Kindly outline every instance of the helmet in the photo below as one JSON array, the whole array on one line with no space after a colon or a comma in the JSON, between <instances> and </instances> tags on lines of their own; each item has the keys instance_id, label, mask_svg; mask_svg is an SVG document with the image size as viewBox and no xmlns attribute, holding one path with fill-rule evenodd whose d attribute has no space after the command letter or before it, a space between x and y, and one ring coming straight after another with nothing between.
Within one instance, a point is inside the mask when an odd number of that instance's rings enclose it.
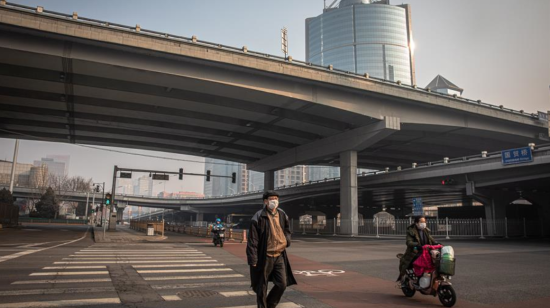
<instances>
[{"instance_id":1,"label":"helmet","mask_svg":"<svg viewBox=\"0 0 550 308\"><path fill-rule=\"evenodd\" d=\"M219 218L217 218L216 221L216 223L221 223L221 219Z\"/></svg>"}]
</instances>

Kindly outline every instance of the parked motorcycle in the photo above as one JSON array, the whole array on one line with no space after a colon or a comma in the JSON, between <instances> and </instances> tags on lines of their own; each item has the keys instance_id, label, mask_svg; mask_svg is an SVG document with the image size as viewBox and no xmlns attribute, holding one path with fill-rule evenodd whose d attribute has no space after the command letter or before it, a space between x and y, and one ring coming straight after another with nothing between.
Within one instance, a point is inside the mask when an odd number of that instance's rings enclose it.
<instances>
[{"instance_id":1,"label":"parked motorcycle","mask_svg":"<svg viewBox=\"0 0 550 308\"><path fill-rule=\"evenodd\" d=\"M435 297L437 295L441 303L446 307L451 307L455 305L457 297L450 281L455 271L455 263L454 252L451 246L446 246L440 249L435 249L430 251L430 255L435 269L433 271L425 273L419 277L414 272L412 262L410 267L406 271L406 275L402 278L400 287L406 297L413 297L417 291L424 295L431 295ZM404 254L399 254L396 256L400 259Z\"/></svg>"},{"instance_id":2,"label":"parked motorcycle","mask_svg":"<svg viewBox=\"0 0 550 308\"><path fill-rule=\"evenodd\" d=\"M220 247L223 247L225 239L225 228L223 227L213 227L212 230L213 238L213 242L214 246L220 245Z\"/></svg>"}]
</instances>

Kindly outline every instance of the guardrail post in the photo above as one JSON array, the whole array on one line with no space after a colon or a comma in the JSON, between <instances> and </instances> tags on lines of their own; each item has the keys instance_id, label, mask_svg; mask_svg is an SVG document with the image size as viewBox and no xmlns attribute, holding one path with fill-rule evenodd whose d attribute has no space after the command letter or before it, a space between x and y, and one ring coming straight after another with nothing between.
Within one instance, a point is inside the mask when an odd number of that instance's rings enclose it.
<instances>
[{"instance_id":1,"label":"guardrail post","mask_svg":"<svg viewBox=\"0 0 550 308\"><path fill-rule=\"evenodd\" d=\"M320 235L319 230L319 224L317 224L317 231L316 235Z\"/></svg>"},{"instance_id":2,"label":"guardrail post","mask_svg":"<svg viewBox=\"0 0 550 308\"><path fill-rule=\"evenodd\" d=\"M303 231L302 235L306 235L305 226L305 222L303 225Z\"/></svg>"},{"instance_id":3,"label":"guardrail post","mask_svg":"<svg viewBox=\"0 0 550 308\"><path fill-rule=\"evenodd\" d=\"M526 223L526 219L524 216L523 220L524 232L524 238L527 238Z\"/></svg>"},{"instance_id":4,"label":"guardrail post","mask_svg":"<svg viewBox=\"0 0 550 308\"><path fill-rule=\"evenodd\" d=\"M376 238L380 238L379 231L379 218L377 217L375 218L376 224Z\"/></svg>"},{"instance_id":5,"label":"guardrail post","mask_svg":"<svg viewBox=\"0 0 550 308\"><path fill-rule=\"evenodd\" d=\"M480 232L481 234L480 239L485 239L485 237L483 235L483 220L484 219L480 218Z\"/></svg>"},{"instance_id":6,"label":"guardrail post","mask_svg":"<svg viewBox=\"0 0 550 308\"><path fill-rule=\"evenodd\" d=\"M449 234L449 228L448 217L446 217L446 239L450 239Z\"/></svg>"},{"instance_id":7,"label":"guardrail post","mask_svg":"<svg viewBox=\"0 0 550 308\"><path fill-rule=\"evenodd\" d=\"M505 239L508 239L508 224L507 217L505 217Z\"/></svg>"},{"instance_id":8,"label":"guardrail post","mask_svg":"<svg viewBox=\"0 0 550 308\"><path fill-rule=\"evenodd\" d=\"M333 232L334 230L333 236L336 236L337 235L336 231L337 225L337 218L333 218L333 224L334 228Z\"/></svg>"}]
</instances>

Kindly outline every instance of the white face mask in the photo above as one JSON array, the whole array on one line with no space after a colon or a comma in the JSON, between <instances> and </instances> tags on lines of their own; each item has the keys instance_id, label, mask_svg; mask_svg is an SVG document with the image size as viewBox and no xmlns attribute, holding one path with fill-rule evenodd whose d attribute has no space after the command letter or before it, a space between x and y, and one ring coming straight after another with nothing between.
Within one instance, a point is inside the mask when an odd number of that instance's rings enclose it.
<instances>
[{"instance_id":1,"label":"white face mask","mask_svg":"<svg viewBox=\"0 0 550 308\"><path fill-rule=\"evenodd\" d=\"M268 204L268 206L269 210L274 211L278 206L278 200L270 200Z\"/></svg>"},{"instance_id":2,"label":"white face mask","mask_svg":"<svg viewBox=\"0 0 550 308\"><path fill-rule=\"evenodd\" d=\"M422 230L426 228L426 223L418 223L418 227L421 231Z\"/></svg>"}]
</instances>

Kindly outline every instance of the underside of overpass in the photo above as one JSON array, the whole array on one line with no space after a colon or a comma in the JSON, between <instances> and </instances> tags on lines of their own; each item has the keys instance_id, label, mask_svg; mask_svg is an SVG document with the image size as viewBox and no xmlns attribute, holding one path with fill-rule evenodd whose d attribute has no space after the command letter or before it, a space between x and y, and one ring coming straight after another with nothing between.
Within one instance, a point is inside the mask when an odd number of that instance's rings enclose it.
<instances>
[{"instance_id":1,"label":"underside of overpass","mask_svg":"<svg viewBox=\"0 0 550 308\"><path fill-rule=\"evenodd\" d=\"M273 171L300 164L341 166L342 179L339 193L344 215L352 220L357 216L358 188L355 169L362 168L381 170L441 159L523 146L549 138L547 124L535 116L465 101L461 98L446 96L396 84L352 76L290 62L255 56L243 51L230 51L197 42L177 40L103 23L63 17L0 5L0 137L133 148L217 158L248 164L248 169L266 172L266 188L273 188Z\"/></svg>"}]
</instances>

